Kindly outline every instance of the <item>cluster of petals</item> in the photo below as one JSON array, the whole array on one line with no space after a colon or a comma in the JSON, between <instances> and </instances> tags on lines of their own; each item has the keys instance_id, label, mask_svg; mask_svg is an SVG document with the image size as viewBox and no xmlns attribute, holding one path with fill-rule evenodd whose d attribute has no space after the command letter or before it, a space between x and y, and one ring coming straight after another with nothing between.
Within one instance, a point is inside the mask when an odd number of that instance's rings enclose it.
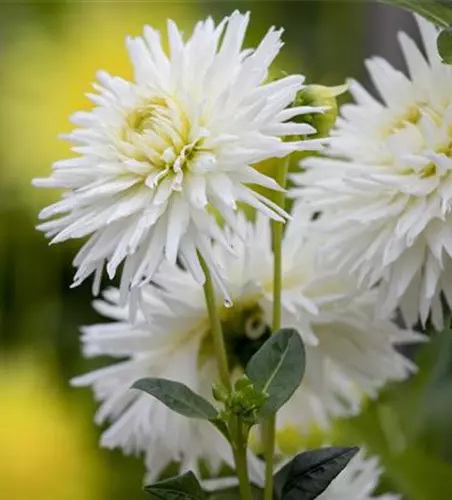
<instances>
[{"instance_id":1,"label":"cluster of petals","mask_svg":"<svg viewBox=\"0 0 452 500\"><path fill-rule=\"evenodd\" d=\"M355 274L363 286L380 285L379 312L385 316L397 303L407 324L412 326L419 318L424 324L429 316L438 330L443 326L442 297L452 307L452 66L441 63L436 47L437 29L421 17L417 19L424 45L426 56L406 34L400 32L399 39L409 72L409 77L394 68L384 59L375 57L367 61L367 70L382 100L377 100L356 81L350 81L350 91L356 103L344 105L329 143L328 156L308 159L303 165L306 171L293 177L298 186L294 193L314 210L323 213L317 228L325 237L323 247L325 260L342 271Z\"/></svg>"},{"instance_id":2,"label":"cluster of petals","mask_svg":"<svg viewBox=\"0 0 452 500\"><path fill-rule=\"evenodd\" d=\"M197 24L186 43L174 22L168 21L169 56L163 51L160 33L147 26L142 37L128 38L127 47L134 70L134 82L100 72L94 88L97 93L88 95L95 105L91 111L74 113L71 120L78 128L64 137L72 143L76 157L54 163L51 177L35 180L36 186L63 189L63 195L60 201L42 210L40 217L47 220L38 226L55 243L70 239L89 237L74 260L76 268L75 285L94 273L94 292L98 291L104 267L111 279L122 262L121 283L122 296L137 290L152 278L162 260L174 263L179 258L199 283L203 283L204 275L199 258L200 254L224 296L228 298L221 269L212 253L212 241L228 247L217 218L231 225L238 201L247 204L276 220L284 220L288 215L271 201L250 187L254 185L277 190L281 189L275 180L260 173L252 165L270 158L281 158L297 150L320 148L318 140L285 140L286 137L304 137L315 132L313 127L296 118L320 110L307 106L291 106L299 90L303 88L304 76L292 75L273 81L269 81L269 68L282 46L281 30L270 29L255 50L242 48L250 15L236 12L217 25L209 18Z\"/></svg>"}]
</instances>

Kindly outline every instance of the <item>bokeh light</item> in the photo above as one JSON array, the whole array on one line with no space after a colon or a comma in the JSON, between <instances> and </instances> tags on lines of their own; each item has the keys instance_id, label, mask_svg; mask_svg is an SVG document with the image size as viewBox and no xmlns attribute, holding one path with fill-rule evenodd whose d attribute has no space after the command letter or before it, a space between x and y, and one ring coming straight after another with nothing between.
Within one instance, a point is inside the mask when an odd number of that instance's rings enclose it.
<instances>
[{"instance_id":1,"label":"bokeh light","mask_svg":"<svg viewBox=\"0 0 452 500\"><path fill-rule=\"evenodd\" d=\"M2 358L0 364L0 398L2 402L2 410L0 414L0 498L15 500L27 500L31 496L37 500L94 500L103 494L103 473L100 462L90 451L91 442L94 438L93 433L80 422L80 409L70 405L59 389L57 382L58 375L49 365L26 353L11 353L8 359Z\"/></svg>"}]
</instances>

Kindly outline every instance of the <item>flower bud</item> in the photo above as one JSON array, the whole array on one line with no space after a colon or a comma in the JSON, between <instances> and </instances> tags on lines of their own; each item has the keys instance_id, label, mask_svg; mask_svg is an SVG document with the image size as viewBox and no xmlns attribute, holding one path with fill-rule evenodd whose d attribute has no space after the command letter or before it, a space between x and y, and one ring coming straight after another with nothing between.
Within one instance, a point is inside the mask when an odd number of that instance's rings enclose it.
<instances>
[{"instance_id":1,"label":"flower bud","mask_svg":"<svg viewBox=\"0 0 452 500\"><path fill-rule=\"evenodd\" d=\"M298 123L306 123L314 127L317 131L317 133L304 137L300 137L299 140L310 139L320 139L328 136L335 124L338 114L337 97L347 91L348 87L346 83L338 86L330 87L319 85L308 85L298 92L292 105L293 107L306 106L319 107L320 111L300 115L293 118L292 120ZM276 178L277 171L281 166L281 160L277 158L272 158L261 162L254 166L257 170L265 175ZM289 171L299 171L299 165L300 161L309 156L316 154L311 151L297 151L291 155ZM272 200L273 192L269 190L258 190L263 194Z\"/></svg>"},{"instance_id":2,"label":"flower bud","mask_svg":"<svg viewBox=\"0 0 452 500\"><path fill-rule=\"evenodd\" d=\"M234 388L236 391L240 391L253 385L250 379L244 373L235 383Z\"/></svg>"},{"instance_id":3,"label":"flower bud","mask_svg":"<svg viewBox=\"0 0 452 500\"><path fill-rule=\"evenodd\" d=\"M295 100L292 106L313 106L322 108L322 111L309 114L305 114L295 117L295 121L299 120L301 122L310 124L317 130L316 134L309 137L316 138L322 138L328 136L336 121L338 113L338 109L336 97L347 91L348 86L345 84L340 86L330 87L319 85L308 85L298 92Z\"/></svg>"},{"instance_id":4,"label":"flower bud","mask_svg":"<svg viewBox=\"0 0 452 500\"><path fill-rule=\"evenodd\" d=\"M212 393L215 400L219 402L225 403L228 401L229 397L229 393L227 389L222 385L217 383L214 383L212 387Z\"/></svg>"}]
</instances>

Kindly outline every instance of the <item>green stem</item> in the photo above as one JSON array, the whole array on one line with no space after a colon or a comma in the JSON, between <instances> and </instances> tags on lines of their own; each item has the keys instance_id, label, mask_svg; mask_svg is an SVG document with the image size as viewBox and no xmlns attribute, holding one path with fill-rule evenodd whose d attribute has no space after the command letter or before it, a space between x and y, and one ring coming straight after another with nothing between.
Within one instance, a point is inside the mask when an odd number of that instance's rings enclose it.
<instances>
[{"instance_id":1,"label":"green stem","mask_svg":"<svg viewBox=\"0 0 452 500\"><path fill-rule=\"evenodd\" d=\"M248 475L247 452L247 437L244 432L243 426L240 417L233 416L231 417L230 426L231 434L234 440L232 446L236 468L237 478L238 476L241 500L253 500L253 495Z\"/></svg>"},{"instance_id":2,"label":"green stem","mask_svg":"<svg viewBox=\"0 0 452 500\"><path fill-rule=\"evenodd\" d=\"M205 275L204 292L207 307L209 315L211 331L218 368L221 382L228 391L231 392L232 388L229 371L227 356L221 324L216 304L215 296L215 292L210 272L206 263L202 256L198 253L200 264Z\"/></svg>"},{"instance_id":3,"label":"green stem","mask_svg":"<svg viewBox=\"0 0 452 500\"><path fill-rule=\"evenodd\" d=\"M274 270L273 275L273 301L272 332L274 333L281 328L281 302L282 280L282 249L283 227L284 223L276 221L272 221L273 245ZM278 193L278 200L277 202L279 206L283 207L285 203L285 193ZM287 174L287 170L285 169L284 183L285 185L285 178Z\"/></svg>"},{"instance_id":4,"label":"green stem","mask_svg":"<svg viewBox=\"0 0 452 500\"><path fill-rule=\"evenodd\" d=\"M275 445L276 423L275 415L271 415L264 424L264 431L263 433L265 440L264 457L266 466L265 469L265 479L264 500L272 500L273 496L273 466Z\"/></svg>"},{"instance_id":5,"label":"green stem","mask_svg":"<svg viewBox=\"0 0 452 500\"><path fill-rule=\"evenodd\" d=\"M232 392L232 386L229 371L227 356L221 324L216 305L215 292L210 272L205 261L202 256L198 253L201 266L205 275L204 293L209 315L212 337L221 381L228 391ZM235 416L231 416L230 429L231 442L234 458L236 471L239 482L239 486L242 500L253 500L252 491L248 476L247 453L247 437L245 437L241 420Z\"/></svg>"},{"instance_id":6,"label":"green stem","mask_svg":"<svg viewBox=\"0 0 452 500\"><path fill-rule=\"evenodd\" d=\"M273 239L274 270L273 285L273 315L272 330L275 334L281 327L281 304L282 282L282 254L283 222L273 221L272 225ZM265 424L265 432L264 455L266 464L265 477L265 481L264 500L272 500L273 496L273 468L275 445L275 436L276 414L270 416ZM290 154L283 161L278 173L277 180L281 187L286 188L287 177L290 161ZM285 205L285 192L277 192L274 198L275 202L283 209Z\"/></svg>"}]
</instances>

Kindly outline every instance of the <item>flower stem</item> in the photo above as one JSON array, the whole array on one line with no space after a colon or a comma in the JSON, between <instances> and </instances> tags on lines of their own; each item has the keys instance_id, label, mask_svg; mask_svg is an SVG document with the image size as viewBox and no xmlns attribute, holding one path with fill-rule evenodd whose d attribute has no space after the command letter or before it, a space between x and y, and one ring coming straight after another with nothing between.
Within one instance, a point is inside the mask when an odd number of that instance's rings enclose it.
<instances>
[{"instance_id":1,"label":"flower stem","mask_svg":"<svg viewBox=\"0 0 452 500\"><path fill-rule=\"evenodd\" d=\"M209 315L211 331L220 378L223 385L230 392L232 388L229 371L227 356L221 324L216 304L215 292L210 272L206 263L202 256L198 253L200 264L205 275L204 292L207 307Z\"/></svg>"},{"instance_id":2,"label":"flower stem","mask_svg":"<svg viewBox=\"0 0 452 500\"><path fill-rule=\"evenodd\" d=\"M273 305L272 332L275 333L281 328L281 304L282 282L282 254L283 222L273 221L272 225L273 241L274 270L273 283ZM270 416L265 423L264 432L264 454L266 466L265 473L265 481L264 500L272 500L273 496L273 469L275 445L275 438L276 414ZM285 188L286 184L290 161L290 154L282 162L281 166L278 172L277 180L281 187ZM285 192L275 193L274 201L283 209L285 205Z\"/></svg>"},{"instance_id":3,"label":"flower stem","mask_svg":"<svg viewBox=\"0 0 452 500\"><path fill-rule=\"evenodd\" d=\"M229 371L227 356L221 324L216 305L215 292L210 272L206 263L202 256L198 253L201 266L205 275L204 292L206 303L208 310L215 353L216 357L221 381L230 393L232 390L232 386ZM239 481L240 494L242 500L253 500L251 485L248 476L247 451L247 438L244 434L243 424L239 417L232 415L229 423L231 442L237 476Z\"/></svg>"},{"instance_id":4,"label":"flower stem","mask_svg":"<svg viewBox=\"0 0 452 500\"><path fill-rule=\"evenodd\" d=\"M231 416L230 427L234 441L232 446L236 468L236 471L239 482L240 496L241 500L253 500L253 495L248 475L247 452L247 437L244 433L242 422L239 416Z\"/></svg>"}]
</instances>

